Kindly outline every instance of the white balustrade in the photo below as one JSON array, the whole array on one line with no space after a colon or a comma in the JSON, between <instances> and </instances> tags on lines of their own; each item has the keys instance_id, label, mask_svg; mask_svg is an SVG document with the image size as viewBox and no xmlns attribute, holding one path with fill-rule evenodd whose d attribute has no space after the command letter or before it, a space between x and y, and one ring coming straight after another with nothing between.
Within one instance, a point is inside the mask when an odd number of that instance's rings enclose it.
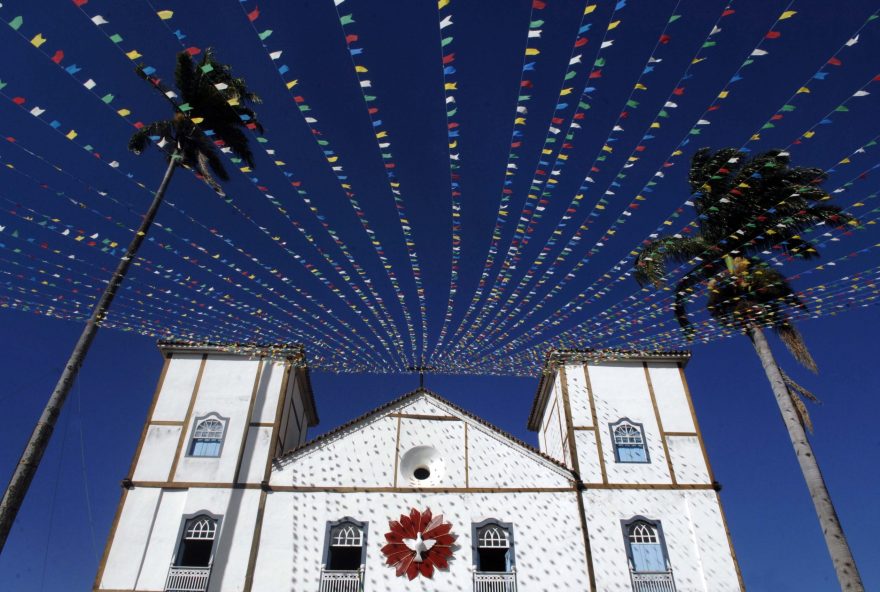
<instances>
[{"instance_id":1,"label":"white balustrade","mask_svg":"<svg viewBox=\"0 0 880 592\"><path fill-rule=\"evenodd\" d=\"M474 592L516 592L516 582L515 573L509 572L474 572Z\"/></svg>"},{"instance_id":2,"label":"white balustrade","mask_svg":"<svg viewBox=\"0 0 880 592\"><path fill-rule=\"evenodd\" d=\"M361 574L360 570L323 570L321 574L320 592L360 592L361 588Z\"/></svg>"},{"instance_id":3,"label":"white balustrade","mask_svg":"<svg viewBox=\"0 0 880 592\"><path fill-rule=\"evenodd\" d=\"M168 573L165 589L166 592L204 592L207 590L211 567L189 567L171 566Z\"/></svg>"},{"instance_id":4,"label":"white balustrade","mask_svg":"<svg viewBox=\"0 0 880 592\"><path fill-rule=\"evenodd\" d=\"M633 588L634 592L675 592L675 587L672 572L633 572L632 575Z\"/></svg>"}]
</instances>

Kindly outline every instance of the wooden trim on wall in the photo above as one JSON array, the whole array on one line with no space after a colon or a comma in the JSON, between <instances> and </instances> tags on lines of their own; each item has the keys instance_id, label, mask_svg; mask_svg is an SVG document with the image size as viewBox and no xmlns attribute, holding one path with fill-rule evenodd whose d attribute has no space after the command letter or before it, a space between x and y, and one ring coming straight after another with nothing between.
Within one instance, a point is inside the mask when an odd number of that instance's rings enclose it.
<instances>
[{"instance_id":1,"label":"wooden trim on wall","mask_svg":"<svg viewBox=\"0 0 880 592\"><path fill-rule=\"evenodd\" d=\"M465 487L469 487L469 453L468 430L468 423L464 421L464 457L465 483Z\"/></svg>"},{"instance_id":2,"label":"wooden trim on wall","mask_svg":"<svg viewBox=\"0 0 880 592\"><path fill-rule=\"evenodd\" d=\"M594 489L599 489L603 490L610 489L617 489L636 490L640 489L653 490L712 490L715 488L710 484L671 484L667 483L653 484L631 483L585 483L584 485L587 490Z\"/></svg>"},{"instance_id":3,"label":"wooden trim on wall","mask_svg":"<svg viewBox=\"0 0 880 592\"><path fill-rule=\"evenodd\" d=\"M174 477L182 451L186 438L197 396L207 360L209 354L202 354L202 357L194 386L181 431L173 462L169 472L168 479L169 482L173 481Z\"/></svg>"},{"instance_id":4,"label":"wooden trim on wall","mask_svg":"<svg viewBox=\"0 0 880 592\"><path fill-rule=\"evenodd\" d=\"M595 400L587 363L584 363L583 367L588 398L596 436L597 455L598 455L600 471L603 483L608 483L608 479L604 453L602 445L602 435L599 429L599 421L596 408Z\"/></svg>"},{"instance_id":5,"label":"wooden trim on wall","mask_svg":"<svg viewBox=\"0 0 880 592\"><path fill-rule=\"evenodd\" d=\"M275 423L265 422L251 422L247 425L250 427L273 427Z\"/></svg>"},{"instance_id":6,"label":"wooden trim on wall","mask_svg":"<svg viewBox=\"0 0 880 592\"><path fill-rule=\"evenodd\" d=\"M276 456L278 446L277 439L280 428L280 424L283 413L283 406L285 402L291 376L293 372L293 364L288 360L285 364L285 372L276 405L276 412L270 436L270 445L274 445L276 449L267 451L267 457L264 470L264 476L263 481L268 482L271 475L272 460Z\"/></svg>"},{"instance_id":7,"label":"wooden trim on wall","mask_svg":"<svg viewBox=\"0 0 880 592\"><path fill-rule=\"evenodd\" d=\"M161 420L152 420L148 422L148 426L183 426L185 422L181 421Z\"/></svg>"},{"instance_id":8,"label":"wooden trim on wall","mask_svg":"<svg viewBox=\"0 0 880 592\"><path fill-rule=\"evenodd\" d=\"M132 478L140 456L158 400L160 394L170 365L172 355L169 354L164 360L163 365L147 414L139 441L131 461L127 476L128 480Z\"/></svg>"},{"instance_id":9,"label":"wooden trim on wall","mask_svg":"<svg viewBox=\"0 0 880 592\"><path fill-rule=\"evenodd\" d=\"M267 493L266 491L261 491L255 525L253 534L246 572L243 592L251 592L252 588L255 571L255 565L259 550Z\"/></svg>"},{"instance_id":10,"label":"wooden trim on wall","mask_svg":"<svg viewBox=\"0 0 880 592\"><path fill-rule=\"evenodd\" d=\"M647 362L642 362L648 389L658 428L660 434L660 438L666 460L671 481L673 485L677 484L677 480L675 474L666 439L660 414Z\"/></svg>"},{"instance_id":11,"label":"wooden trim on wall","mask_svg":"<svg viewBox=\"0 0 880 592\"><path fill-rule=\"evenodd\" d=\"M123 489L121 495L110 529L106 544L102 555L98 565L98 569L96 575L93 585L93 590L99 590L109 553L114 541L117 529L129 489Z\"/></svg>"},{"instance_id":12,"label":"wooden trim on wall","mask_svg":"<svg viewBox=\"0 0 880 592\"><path fill-rule=\"evenodd\" d=\"M575 494L577 498L578 511L583 535L585 556L587 565L587 571L589 582L591 592L597 592L595 573L592 559L591 544L589 533L588 524L586 517L586 510L582 493L579 489L575 489Z\"/></svg>"},{"instance_id":13,"label":"wooden trim on wall","mask_svg":"<svg viewBox=\"0 0 880 592\"><path fill-rule=\"evenodd\" d=\"M509 488L483 487L394 487L368 486L296 486L272 485L267 490L275 492L320 492L343 493L487 493L513 493L536 492L553 493L574 491L574 486L564 487L513 487ZM173 490L190 489L262 489L261 484L249 483L186 482L145 482L133 482L133 487L169 489Z\"/></svg>"},{"instance_id":14,"label":"wooden trim on wall","mask_svg":"<svg viewBox=\"0 0 880 592\"><path fill-rule=\"evenodd\" d=\"M690 412L695 432L695 434L698 438L701 450L703 456L710 482L714 482L715 480L712 468L709 460L708 455L700 427L696 415L689 387L685 375L683 365L679 361L678 365L679 373Z\"/></svg>"},{"instance_id":15,"label":"wooden trim on wall","mask_svg":"<svg viewBox=\"0 0 880 592\"><path fill-rule=\"evenodd\" d=\"M698 437L698 434L695 432L665 432L662 434L666 437Z\"/></svg>"},{"instance_id":16,"label":"wooden trim on wall","mask_svg":"<svg viewBox=\"0 0 880 592\"><path fill-rule=\"evenodd\" d=\"M388 416L406 419L429 420L444 421L462 421L459 417L452 416L423 414L390 413Z\"/></svg>"},{"instance_id":17,"label":"wooden trim on wall","mask_svg":"<svg viewBox=\"0 0 880 592\"><path fill-rule=\"evenodd\" d=\"M251 425L251 421L255 404L256 398L262 378L264 357L260 356L246 416L245 424L240 444L238 456L233 477L234 482L240 482L240 472L244 457L246 446Z\"/></svg>"},{"instance_id":18,"label":"wooden trim on wall","mask_svg":"<svg viewBox=\"0 0 880 592\"><path fill-rule=\"evenodd\" d=\"M396 489L398 480L398 466L399 462L400 442L401 419L398 415L397 419L397 423L395 445L395 451L393 473L393 484Z\"/></svg>"},{"instance_id":19,"label":"wooden trim on wall","mask_svg":"<svg viewBox=\"0 0 880 592\"><path fill-rule=\"evenodd\" d=\"M570 402L568 391L568 383L566 371L566 367L563 365L559 367L559 375L561 382L561 394L563 401L563 406L565 413L566 435L569 445L569 453L571 456L571 463L573 471L580 476L579 460L577 450L577 445L574 436L572 417Z\"/></svg>"},{"instance_id":20,"label":"wooden trim on wall","mask_svg":"<svg viewBox=\"0 0 880 592\"><path fill-rule=\"evenodd\" d=\"M718 504L719 511L732 558L737 576L739 585L741 591L745 591L745 586L744 581L733 544L725 514L719 493L716 490L716 500Z\"/></svg>"}]
</instances>

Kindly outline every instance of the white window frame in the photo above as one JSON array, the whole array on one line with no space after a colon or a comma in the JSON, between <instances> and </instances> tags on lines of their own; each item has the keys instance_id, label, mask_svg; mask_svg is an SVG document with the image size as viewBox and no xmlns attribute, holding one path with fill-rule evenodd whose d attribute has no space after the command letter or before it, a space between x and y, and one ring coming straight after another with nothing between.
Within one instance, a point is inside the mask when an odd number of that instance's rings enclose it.
<instances>
[{"instance_id":1,"label":"white window frame","mask_svg":"<svg viewBox=\"0 0 880 592\"><path fill-rule=\"evenodd\" d=\"M211 413L195 418L192 427L192 431L189 443L187 449L186 456L192 458L218 458L222 455L229 419L211 411ZM195 444L199 441L208 441L219 440L220 445L216 455L212 455L194 454ZM198 435L200 424L208 421L216 421L222 425L222 429L220 430L219 437L209 437L206 435Z\"/></svg>"}]
</instances>

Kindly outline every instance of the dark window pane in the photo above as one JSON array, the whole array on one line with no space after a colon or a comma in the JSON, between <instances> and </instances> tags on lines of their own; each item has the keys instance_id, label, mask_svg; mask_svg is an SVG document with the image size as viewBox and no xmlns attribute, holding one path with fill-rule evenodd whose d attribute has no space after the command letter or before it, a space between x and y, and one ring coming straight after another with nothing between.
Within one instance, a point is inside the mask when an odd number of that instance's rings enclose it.
<instances>
[{"instance_id":1,"label":"dark window pane","mask_svg":"<svg viewBox=\"0 0 880 592\"><path fill-rule=\"evenodd\" d=\"M327 569L332 570L359 570L361 563L361 547L341 547L331 546L329 550L329 557Z\"/></svg>"},{"instance_id":2,"label":"dark window pane","mask_svg":"<svg viewBox=\"0 0 880 592\"><path fill-rule=\"evenodd\" d=\"M508 553L508 549L504 548L478 548L479 563L478 570L484 572L505 572L509 570L507 558Z\"/></svg>"},{"instance_id":3,"label":"dark window pane","mask_svg":"<svg viewBox=\"0 0 880 592\"><path fill-rule=\"evenodd\" d=\"M177 565L191 567L207 567L210 563L211 552L213 545L213 540L194 540L184 539L181 544Z\"/></svg>"}]
</instances>

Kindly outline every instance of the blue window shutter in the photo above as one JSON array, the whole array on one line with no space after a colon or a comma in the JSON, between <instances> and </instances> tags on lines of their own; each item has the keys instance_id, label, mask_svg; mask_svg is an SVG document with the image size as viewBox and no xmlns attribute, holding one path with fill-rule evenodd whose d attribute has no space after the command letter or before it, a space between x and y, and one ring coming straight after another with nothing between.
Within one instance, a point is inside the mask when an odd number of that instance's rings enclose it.
<instances>
[{"instance_id":1,"label":"blue window shutter","mask_svg":"<svg viewBox=\"0 0 880 592\"><path fill-rule=\"evenodd\" d=\"M635 572L666 572L666 565L661 545L658 543L630 543Z\"/></svg>"}]
</instances>

